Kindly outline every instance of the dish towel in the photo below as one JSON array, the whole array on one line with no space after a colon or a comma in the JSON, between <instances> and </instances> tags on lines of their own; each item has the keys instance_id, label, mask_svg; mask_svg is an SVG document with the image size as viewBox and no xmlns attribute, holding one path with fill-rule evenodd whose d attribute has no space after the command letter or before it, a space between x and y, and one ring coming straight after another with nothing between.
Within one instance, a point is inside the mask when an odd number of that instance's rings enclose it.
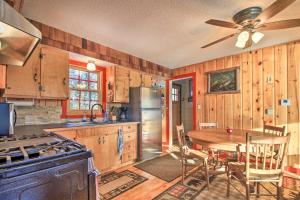
<instances>
[{"instance_id":1,"label":"dish towel","mask_svg":"<svg viewBox=\"0 0 300 200\"><path fill-rule=\"evenodd\" d=\"M118 137L117 146L118 154L120 159L122 158L123 150L123 142L124 144L123 137L123 131L122 129L118 129Z\"/></svg>"}]
</instances>

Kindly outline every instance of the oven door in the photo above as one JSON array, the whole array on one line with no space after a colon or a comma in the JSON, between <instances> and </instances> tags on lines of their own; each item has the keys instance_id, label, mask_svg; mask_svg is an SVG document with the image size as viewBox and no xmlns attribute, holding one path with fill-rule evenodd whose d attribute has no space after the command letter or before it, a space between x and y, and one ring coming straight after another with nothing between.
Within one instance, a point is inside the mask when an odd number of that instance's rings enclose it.
<instances>
[{"instance_id":1,"label":"oven door","mask_svg":"<svg viewBox=\"0 0 300 200\"><path fill-rule=\"evenodd\" d=\"M89 158L88 161L88 165L89 171L88 176L89 200L95 200L100 199L98 187L98 176L100 176L100 173L94 166L93 158Z\"/></svg>"}]
</instances>

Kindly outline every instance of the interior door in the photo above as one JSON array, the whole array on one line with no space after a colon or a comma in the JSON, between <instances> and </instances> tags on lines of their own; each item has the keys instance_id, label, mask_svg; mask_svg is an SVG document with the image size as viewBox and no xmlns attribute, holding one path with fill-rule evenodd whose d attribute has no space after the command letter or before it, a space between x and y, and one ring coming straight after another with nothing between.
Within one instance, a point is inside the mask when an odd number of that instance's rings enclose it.
<instances>
[{"instance_id":1,"label":"interior door","mask_svg":"<svg viewBox=\"0 0 300 200\"><path fill-rule=\"evenodd\" d=\"M181 124L181 86L178 84L174 84L173 82L172 91L172 123L173 137L173 141L177 141L177 133L176 126Z\"/></svg>"}]
</instances>

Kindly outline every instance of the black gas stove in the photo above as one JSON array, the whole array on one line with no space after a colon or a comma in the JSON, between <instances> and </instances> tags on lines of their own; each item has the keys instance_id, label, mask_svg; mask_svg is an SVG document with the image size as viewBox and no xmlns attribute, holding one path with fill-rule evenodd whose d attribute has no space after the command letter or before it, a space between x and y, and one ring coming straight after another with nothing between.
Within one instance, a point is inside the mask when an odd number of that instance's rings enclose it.
<instances>
[{"instance_id":1,"label":"black gas stove","mask_svg":"<svg viewBox=\"0 0 300 200\"><path fill-rule=\"evenodd\" d=\"M0 200L20 200L31 199L29 200L43 199L47 200L54 199L66 200L75 199L73 200L95 199L95 174L91 166L91 152L87 150L84 146L73 141L53 133L47 133L39 135L29 135L6 137L0 137Z\"/></svg>"}]
</instances>

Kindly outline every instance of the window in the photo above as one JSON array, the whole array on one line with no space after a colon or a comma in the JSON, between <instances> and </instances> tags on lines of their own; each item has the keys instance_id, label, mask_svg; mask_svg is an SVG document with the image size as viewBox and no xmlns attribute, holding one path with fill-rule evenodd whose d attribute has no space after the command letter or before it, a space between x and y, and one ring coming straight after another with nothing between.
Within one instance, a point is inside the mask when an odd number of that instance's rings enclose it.
<instances>
[{"instance_id":1,"label":"window","mask_svg":"<svg viewBox=\"0 0 300 200\"><path fill-rule=\"evenodd\" d=\"M100 95L101 95L100 90L99 84L100 82L100 77L99 72L90 72L85 69L81 68L78 68L71 66L69 70L69 97L70 95L69 102L69 110L77 110L82 111L91 109L92 105L99 103Z\"/></svg>"},{"instance_id":2,"label":"window","mask_svg":"<svg viewBox=\"0 0 300 200\"><path fill-rule=\"evenodd\" d=\"M176 88L172 88L172 101L179 101L179 90Z\"/></svg>"}]
</instances>

